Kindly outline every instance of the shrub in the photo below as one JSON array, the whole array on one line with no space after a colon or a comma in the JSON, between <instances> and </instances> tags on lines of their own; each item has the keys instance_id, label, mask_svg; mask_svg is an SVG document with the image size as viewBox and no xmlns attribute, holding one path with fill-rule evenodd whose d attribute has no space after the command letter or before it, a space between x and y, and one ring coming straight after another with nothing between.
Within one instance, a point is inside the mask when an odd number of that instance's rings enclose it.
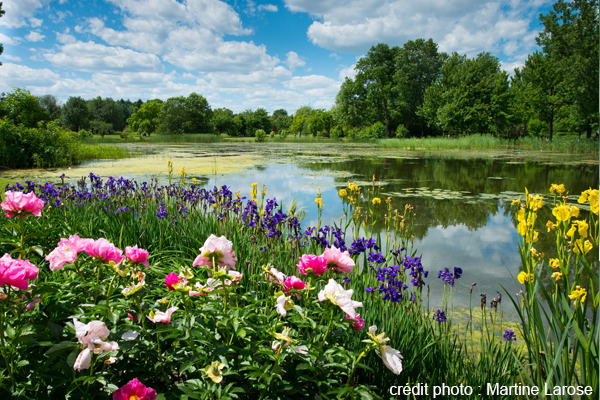
<instances>
[{"instance_id":1,"label":"shrub","mask_svg":"<svg viewBox=\"0 0 600 400\"><path fill-rule=\"evenodd\" d=\"M343 133L342 129L338 126L334 126L331 131L330 136L332 139L340 139L343 137Z\"/></svg>"},{"instance_id":2,"label":"shrub","mask_svg":"<svg viewBox=\"0 0 600 400\"><path fill-rule=\"evenodd\" d=\"M255 137L257 142L264 142L266 138L266 133L264 130L260 129L257 129L255 133Z\"/></svg>"},{"instance_id":3,"label":"shrub","mask_svg":"<svg viewBox=\"0 0 600 400\"><path fill-rule=\"evenodd\" d=\"M547 123L538 119L530 119L527 125L527 129L530 136L539 137L543 137L547 136L549 131L549 127Z\"/></svg>"},{"instance_id":4,"label":"shrub","mask_svg":"<svg viewBox=\"0 0 600 400\"><path fill-rule=\"evenodd\" d=\"M399 124L396 130L396 137L399 138L403 138L407 136L409 132L407 128L403 125L405 124Z\"/></svg>"},{"instance_id":5,"label":"shrub","mask_svg":"<svg viewBox=\"0 0 600 400\"><path fill-rule=\"evenodd\" d=\"M371 126L371 138L376 139L381 139L385 137L386 135L386 129L384 124L380 122L377 122Z\"/></svg>"},{"instance_id":6,"label":"shrub","mask_svg":"<svg viewBox=\"0 0 600 400\"><path fill-rule=\"evenodd\" d=\"M281 131L280 129L280 136L282 139L286 139L289 133L290 132L286 129L282 129Z\"/></svg>"}]
</instances>

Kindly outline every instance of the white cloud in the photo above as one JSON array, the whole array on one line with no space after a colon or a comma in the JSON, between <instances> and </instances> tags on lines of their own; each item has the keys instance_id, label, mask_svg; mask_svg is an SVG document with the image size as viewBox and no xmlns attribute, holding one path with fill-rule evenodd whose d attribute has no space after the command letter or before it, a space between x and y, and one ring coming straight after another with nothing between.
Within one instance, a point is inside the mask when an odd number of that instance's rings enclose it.
<instances>
[{"instance_id":1,"label":"white cloud","mask_svg":"<svg viewBox=\"0 0 600 400\"><path fill-rule=\"evenodd\" d=\"M285 62L291 70L293 70L297 67L301 67L306 65L306 62L296 53L292 51L291 51L286 54L286 60Z\"/></svg>"},{"instance_id":2,"label":"white cloud","mask_svg":"<svg viewBox=\"0 0 600 400\"><path fill-rule=\"evenodd\" d=\"M67 44L71 44L76 42L76 37L67 33L59 33L57 32L56 34L57 38L56 40L61 43Z\"/></svg>"},{"instance_id":3,"label":"white cloud","mask_svg":"<svg viewBox=\"0 0 600 400\"><path fill-rule=\"evenodd\" d=\"M337 54L337 53L334 52L329 54L329 57L334 58L334 59L339 61L341 58L342 57Z\"/></svg>"},{"instance_id":4,"label":"white cloud","mask_svg":"<svg viewBox=\"0 0 600 400\"><path fill-rule=\"evenodd\" d=\"M0 26L5 26L9 28L17 28L29 25L25 22L28 18L33 27L35 27L38 20L32 17L36 13L38 8L40 8L51 1L49 0L13 0L9 1L4 1L3 8L6 12L4 16L0 20Z\"/></svg>"},{"instance_id":5,"label":"white cloud","mask_svg":"<svg viewBox=\"0 0 600 400\"><path fill-rule=\"evenodd\" d=\"M33 87L44 87L52 86L60 77L60 75L46 68L40 69L35 69L22 65L11 63L3 63L2 67L0 67L0 92L7 91L11 91L13 87L27 87L29 90Z\"/></svg>"},{"instance_id":6,"label":"white cloud","mask_svg":"<svg viewBox=\"0 0 600 400\"><path fill-rule=\"evenodd\" d=\"M43 21L42 19L33 18L29 18L29 22L30 26L34 28L37 27L41 26Z\"/></svg>"},{"instance_id":7,"label":"white cloud","mask_svg":"<svg viewBox=\"0 0 600 400\"><path fill-rule=\"evenodd\" d=\"M31 42L35 42L44 41L42 40L46 37L45 36L38 32L34 31L30 31L30 33L24 37L27 40Z\"/></svg>"},{"instance_id":8,"label":"white cloud","mask_svg":"<svg viewBox=\"0 0 600 400\"><path fill-rule=\"evenodd\" d=\"M19 62L23 60L21 58L17 56L13 56L8 54L4 54L4 53L0 56L9 60Z\"/></svg>"},{"instance_id":9,"label":"white cloud","mask_svg":"<svg viewBox=\"0 0 600 400\"><path fill-rule=\"evenodd\" d=\"M365 53L371 46L381 42L401 46L407 41L419 38L432 38L439 46L441 51L465 53L471 57L482 51L498 52L506 49L508 56L518 50L527 54L535 45L534 37L538 34L529 27L531 21L536 19L540 4L550 4L551 0L526 0L522 1L508 0L422 0L417 2L384 0L349 0L342 2L335 0L284 0L287 8L292 11L310 13L315 19L307 31L308 38L315 44L327 49L339 52Z\"/></svg>"},{"instance_id":10,"label":"white cloud","mask_svg":"<svg viewBox=\"0 0 600 400\"><path fill-rule=\"evenodd\" d=\"M78 71L97 72L104 72L108 71L117 72L133 71L140 72L161 72L163 68L159 58L153 54L140 53L132 50L119 47L110 47L90 42L76 42L66 44L60 47L60 52L49 52L44 54L44 57L54 65L61 68Z\"/></svg>"},{"instance_id":11,"label":"white cloud","mask_svg":"<svg viewBox=\"0 0 600 400\"><path fill-rule=\"evenodd\" d=\"M338 77L340 81L344 81L346 77L353 79L356 75L356 69L355 71L356 64L354 64L348 67L343 66L340 72Z\"/></svg>"},{"instance_id":12,"label":"white cloud","mask_svg":"<svg viewBox=\"0 0 600 400\"><path fill-rule=\"evenodd\" d=\"M0 43L11 45L15 45L16 43L16 41L12 39L14 38L9 37L2 33L0 33Z\"/></svg>"},{"instance_id":13,"label":"white cloud","mask_svg":"<svg viewBox=\"0 0 600 400\"><path fill-rule=\"evenodd\" d=\"M507 72L511 75L514 73L514 69L517 68L521 68L524 66L524 62L518 61L514 61L516 62L501 62L501 69Z\"/></svg>"},{"instance_id":14,"label":"white cloud","mask_svg":"<svg viewBox=\"0 0 600 400\"><path fill-rule=\"evenodd\" d=\"M278 11L278 7L276 5L270 4L262 4L258 6L258 10L260 11L262 10L272 12L276 12Z\"/></svg>"}]
</instances>

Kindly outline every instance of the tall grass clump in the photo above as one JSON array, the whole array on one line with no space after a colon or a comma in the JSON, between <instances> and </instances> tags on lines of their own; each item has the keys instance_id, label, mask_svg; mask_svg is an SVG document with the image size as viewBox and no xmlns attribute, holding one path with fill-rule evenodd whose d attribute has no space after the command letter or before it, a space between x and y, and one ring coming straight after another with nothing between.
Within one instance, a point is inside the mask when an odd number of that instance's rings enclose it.
<instances>
[{"instance_id":1,"label":"tall grass clump","mask_svg":"<svg viewBox=\"0 0 600 400\"><path fill-rule=\"evenodd\" d=\"M140 142L161 143L215 143L220 142L224 139L219 135L209 134L196 134L174 135L157 135L155 134L145 138L143 137L140 138Z\"/></svg>"},{"instance_id":2,"label":"tall grass clump","mask_svg":"<svg viewBox=\"0 0 600 400\"><path fill-rule=\"evenodd\" d=\"M118 159L127 158L132 155L129 151L123 148L117 146L103 145L94 145L80 144L77 149L77 159L81 161L97 159Z\"/></svg>"},{"instance_id":3,"label":"tall grass clump","mask_svg":"<svg viewBox=\"0 0 600 400\"><path fill-rule=\"evenodd\" d=\"M249 200L225 186L203 189L188 180L183 169L176 183L169 163L169 185L110 177L105 181L92 173L75 184L38 184L29 182L8 187L0 218L0 268L7 272L0 284L0 391L13 398L106 398L143 385L164 399L256 398L257 399L308 399L390 398L390 386L428 384L429 391L423 398L432 398L434 385L456 387L436 396L444 399L486 395L486 383L503 385L540 383L538 376L555 375L556 362L541 365L532 361L533 347L528 346L535 329L524 323L516 333L502 321L502 295L487 301L484 294L474 313L469 303L470 317L466 326L453 325L453 286L464 272L458 267L430 271L414 247L412 232L417 217L408 203L402 210L392 209L391 199L382 199L374 178L372 185L361 187L352 182L337 194L343 199L343 218L332 226L321 224L321 213L326 206L320 190L316 193L317 226L302 226L302 215L293 204L287 209L253 183ZM592 398L598 397L598 382L588 372L576 375L576 385L591 386ZM429 293L430 279L443 279L444 286L441 293ZM442 297L442 307L429 309L429 296ZM555 359L562 348L546 345L546 356ZM589 296L598 299L597 286L587 287ZM374 234L376 223L384 223L384 234ZM597 225L590 225L588 236L597 238ZM598 345L588 345L590 359ZM497 398L516 398L498 393Z\"/></svg>"}]
</instances>

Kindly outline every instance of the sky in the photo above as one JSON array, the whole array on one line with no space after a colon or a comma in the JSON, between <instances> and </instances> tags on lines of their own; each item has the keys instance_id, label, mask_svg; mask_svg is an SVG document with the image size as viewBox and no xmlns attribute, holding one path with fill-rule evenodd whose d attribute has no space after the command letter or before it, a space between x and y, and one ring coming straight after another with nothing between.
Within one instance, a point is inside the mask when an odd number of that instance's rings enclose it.
<instances>
[{"instance_id":1,"label":"sky","mask_svg":"<svg viewBox=\"0 0 600 400\"><path fill-rule=\"evenodd\" d=\"M509 72L524 64L528 54L539 49L534 41L540 30L539 15L551 9L552 1L542 0L297 0L270 1L232 0L4 0L2 8L6 13L0 20L0 41L5 47L0 59L0 92L9 92L15 87L25 88L35 95L52 94L64 103L71 95L90 99L99 96L134 100L164 99L196 93L205 96L213 109L226 107L236 112L263 107L270 112L282 108L292 113L301 106L330 109L345 77L353 77L356 62L378 43L401 46L409 40L432 38L443 52L456 52L472 57L486 50L501 60L502 68Z\"/></svg>"}]
</instances>

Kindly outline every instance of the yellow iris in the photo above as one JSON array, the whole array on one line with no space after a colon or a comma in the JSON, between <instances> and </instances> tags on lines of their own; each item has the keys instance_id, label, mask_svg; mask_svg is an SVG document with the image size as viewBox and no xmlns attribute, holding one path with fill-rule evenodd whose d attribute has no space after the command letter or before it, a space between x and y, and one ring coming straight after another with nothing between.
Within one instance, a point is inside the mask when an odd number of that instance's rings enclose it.
<instances>
[{"instance_id":1,"label":"yellow iris","mask_svg":"<svg viewBox=\"0 0 600 400\"><path fill-rule=\"evenodd\" d=\"M372 201L374 205L381 204L381 200L380 198L374 197Z\"/></svg>"},{"instance_id":2,"label":"yellow iris","mask_svg":"<svg viewBox=\"0 0 600 400\"><path fill-rule=\"evenodd\" d=\"M580 220L573 222L574 226L577 226L578 231L579 235L583 238L587 238L588 236L588 232L589 226L585 220L582 221Z\"/></svg>"},{"instance_id":3,"label":"yellow iris","mask_svg":"<svg viewBox=\"0 0 600 400\"><path fill-rule=\"evenodd\" d=\"M552 231L550 230L555 230L556 226L553 222L549 220L546 225L548 229L548 232Z\"/></svg>"},{"instance_id":4,"label":"yellow iris","mask_svg":"<svg viewBox=\"0 0 600 400\"><path fill-rule=\"evenodd\" d=\"M342 189L339 191L339 195L342 197L346 197L347 195L347 191L346 189Z\"/></svg>"},{"instance_id":5,"label":"yellow iris","mask_svg":"<svg viewBox=\"0 0 600 400\"><path fill-rule=\"evenodd\" d=\"M518 199L512 200L512 205L519 204L521 200L521 195Z\"/></svg>"},{"instance_id":6,"label":"yellow iris","mask_svg":"<svg viewBox=\"0 0 600 400\"><path fill-rule=\"evenodd\" d=\"M558 185L553 183L550 188L549 191L554 194L557 194L562 195L566 190L564 184L562 184Z\"/></svg>"},{"instance_id":7,"label":"yellow iris","mask_svg":"<svg viewBox=\"0 0 600 400\"><path fill-rule=\"evenodd\" d=\"M585 301L587 294L586 289L576 285L576 289L573 290L569 296L570 299L574 299L574 301L573 305L576 305L578 300L582 303Z\"/></svg>"},{"instance_id":8,"label":"yellow iris","mask_svg":"<svg viewBox=\"0 0 600 400\"><path fill-rule=\"evenodd\" d=\"M552 257L549 261L549 263L550 267L554 268L558 268L560 267L560 263L559 259L554 258L553 260Z\"/></svg>"},{"instance_id":9,"label":"yellow iris","mask_svg":"<svg viewBox=\"0 0 600 400\"><path fill-rule=\"evenodd\" d=\"M565 205L559 205L553 209L552 214L556 217L557 221L561 221L565 222L569 220L571 217L571 210L569 206Z\"/></svg>"},{"instance_id":10,"label":"yellow iris","mask_svg":"<svg viewBox=\"0 0 600 400\"><path fill-rule=\"evenodd\" d=\"M571 237L571 239L574 235L576 230L576 226L574 223L569 230L570 231L567 231L566 235Z\"/></svg>"},{"instance_id":11,"label":"yellow iris","mask_svg":"<svg viewBox=\"0 0 600 400\"><path fill-rule=\"evenodd\" d=\"M589 200L590 204L590 209L594 214L598 215L599 211L599 190L590 188L582 193L580 197L577 202L581 204Z\"/></svg>"},{"instance_id":12,"label":"yellow iris","mask_svg":"<svg viewBox=\"0 0 600 400\"><path fill-rule=\"evenodd\" d=\"M556 280L557 283L560 280L563 275L563 274L559 272L555 272L550 276Z\"/></svg>"},{"instance_id":13,"label":"yellow iris","mask_svg":"<svg viewBox=\"0 0 600 400\"><path fill-rule=\"evenodd\" d=\"M522 271L518 274L517 278L519 282L519 283L523 284L529 282L533 282L534 278L534 275L532 274L528 274Z\"/></svg>"},{"instance_id":14,"label":"yellow iris","mask_svg":"<svg viewBox=\"0 0 600 400\"><path fill-rule=\"evenodd\" d=\"M573 250L576 254L580 254L580 249L584 249L583 250L585 256L593 247L593 245L590 241L586 240L586 241L582 243L582 239L576 239L573 246Z\"/></svg>"},{"instance_id":15,"label":"yellow iris","mask_svg":"<svg viewBox=\"0 0 600 400\"><path fill-rule=\"evenodd\" d=\"M315 203L319 206L317 207L323 207L322 202L322 198L319 197L315 199Z\"/></svg>"}]
</instances>

